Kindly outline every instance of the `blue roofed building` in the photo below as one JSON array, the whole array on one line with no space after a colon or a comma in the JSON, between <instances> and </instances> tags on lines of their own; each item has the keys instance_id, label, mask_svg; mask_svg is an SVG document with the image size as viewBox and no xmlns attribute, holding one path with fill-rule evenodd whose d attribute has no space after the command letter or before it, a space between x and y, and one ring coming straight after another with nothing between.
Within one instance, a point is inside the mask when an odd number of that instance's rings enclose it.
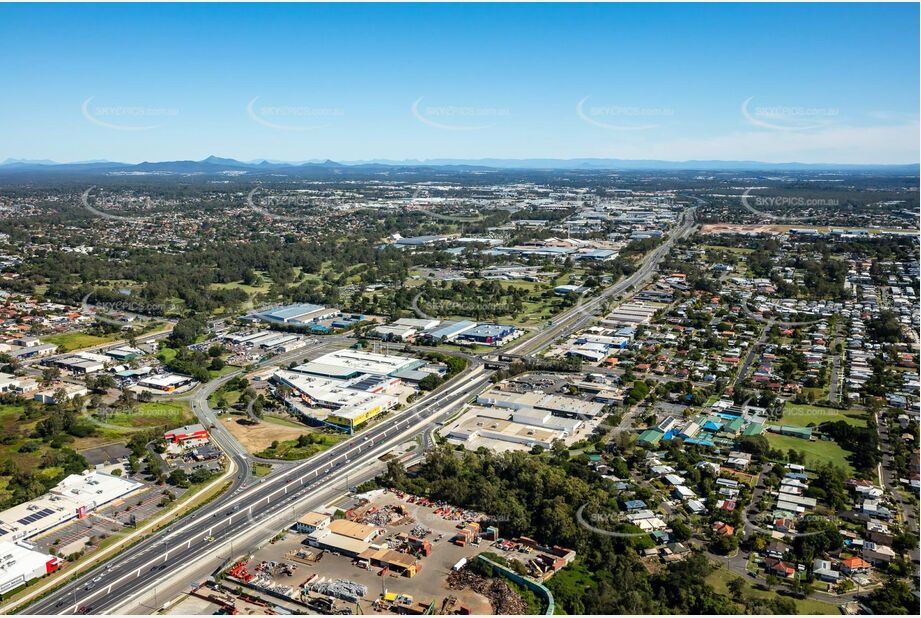
<instances>
[{"instance_id":1,"label":"blue roofed building","mask_svg":"<svg viewBox=\"0 0 921 618\"><path fill-rule=\"evenodd\" d=\"M636 511L646 509L647 505L643 500L637 500L629 500L625 501L624 505L628 511Z\"/></svg>"},{"instance_id":2,"label":"blue roofed building","mask_svg":"<svg viewBox=\"0 0 921 618\"><path fill-rule=\"evenodd\" d=\"M451 323L446 323L424 335L427 338L437 341L452 341L462 334L476 327L478 323L468 320L464 320Z\"/></svg>"},{"instance_id":3,"label":"blue roofed building","mask_svg":"<svg viewBox=\"0 0 921 618\"><path fill-rule=\"evenodd\" d=\"M348 328L356 324L365 320L365 316L356 314L357 315L342 316L332 321L331 326L334 328Z\"/></svg>"},{"instance_id":4,"label":"blue roofed building","mask_svg":"<svg viewBox=\"0 0 921 618\"><path fill-rule=\"evenodd\" d=\"M337 310L309 303L302 303L285 306L255 314L256 317L265 321L270 322L284 324L303 324L332 317L338 313Z\"/></svg>"},{"instance_id":5,"label":"blue roofed building","mask_svg":"<svg viewBox=\"0 0 921 618\"><path fill-rule=\"evenodd\" d=\"M494 324L481 324L460 334L459 339L476 343L490 345L500 345L514 336L516 331L515 326Z\"/></svg>"},{"instance_id":6,"label":"blue roofed building","mask_svg":"<svg viewBox=\"0 0 921 618\"><path fill-rule=\"evenodd\" d=\"M597 249L581 253L575 256L575 260L603 261L611 260L617 257L617 252L612 250L601 249Z\"/></svg>"}]
</instances>

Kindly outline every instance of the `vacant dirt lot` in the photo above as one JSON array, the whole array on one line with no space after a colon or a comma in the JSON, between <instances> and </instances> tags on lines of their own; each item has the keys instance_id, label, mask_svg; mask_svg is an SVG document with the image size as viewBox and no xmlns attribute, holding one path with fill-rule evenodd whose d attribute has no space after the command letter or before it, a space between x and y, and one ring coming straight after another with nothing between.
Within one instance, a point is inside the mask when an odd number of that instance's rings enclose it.
<instances>
[{"instance_id":1,"label":"vacant dirt lot","mask_svg":"<svg viewBox=\"0 0 921 618\"><path fill-rule=\"evenodd\" d=\"M701 234L705 235L710 234L740 233L756 234L760 233L769 234L778 234L785 230L779 228L790 226L764 225L723 224L705 224L701 226Z\"/></svg>"},{"instance_id":2,"label":"vacant dirt lot","mask_svg":"<svg viewBox=\"0 0 921 618\"><path fill-rule=\"evenodd\" d=\"M250 453L258 453L269 447L275 441L293 440L304 434L311 432L306 426L302 429L294 427L288 427L264 421L256 425L248 425L241 417L229 417L221 420L224 425L240 442Z\"/></svg>"}]
</instances>

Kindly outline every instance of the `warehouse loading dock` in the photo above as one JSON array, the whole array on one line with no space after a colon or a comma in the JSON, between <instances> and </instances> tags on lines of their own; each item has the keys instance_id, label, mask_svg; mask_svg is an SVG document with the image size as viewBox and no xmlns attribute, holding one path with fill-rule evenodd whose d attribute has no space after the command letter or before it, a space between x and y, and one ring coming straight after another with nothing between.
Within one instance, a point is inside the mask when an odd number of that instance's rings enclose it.
<instances>
[{"instance_id":1,"label":"warehouse loading dock","mask_svg":"<svg viewBox=\"0 0 921 618\"><path fill-rule=\"evenodd\" d=\"M414 577L421 568L421 563L412 556L408 554L384 548L370 548L358 555L359 560L367 560L371 565L387 569L394 572L407 577Z\"/></svg>"}]
</instances>

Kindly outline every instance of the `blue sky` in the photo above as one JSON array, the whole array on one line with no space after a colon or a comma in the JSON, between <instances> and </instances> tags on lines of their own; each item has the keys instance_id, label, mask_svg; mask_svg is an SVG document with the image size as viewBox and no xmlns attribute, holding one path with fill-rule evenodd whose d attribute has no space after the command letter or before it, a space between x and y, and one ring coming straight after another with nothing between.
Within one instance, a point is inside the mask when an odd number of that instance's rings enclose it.
<instances>
[{"instance_id":1,"label":"blue sky","mask_svg":"<svg viewBox=\"0 0 921 618\"><path fill-rule=\"evenodd\" d=\"M129 161L203 158L209 154L251 160L484 158L489 157L708 159L860 163L906 163L919 161L919 8L917 4L705 5L289 5L4 5L0 5L0 84L0 161L6 157L68 161L103 159Z\"/></svg>"}]
</instances>

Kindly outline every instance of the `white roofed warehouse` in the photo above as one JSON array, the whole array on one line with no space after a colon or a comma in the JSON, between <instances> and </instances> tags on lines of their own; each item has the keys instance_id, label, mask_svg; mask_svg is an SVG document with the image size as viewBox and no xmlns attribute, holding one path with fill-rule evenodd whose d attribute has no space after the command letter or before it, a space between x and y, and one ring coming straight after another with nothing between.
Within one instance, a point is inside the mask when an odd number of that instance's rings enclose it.
<instances>
[{"instance_id":1,"label":"white roofed warehouse","mask_svg":"<svg viewBox=\"0 0 921 618\"><path fill-rule=\"evenodd\" d=\"M63 563L60 558L31 549L18 544L0 540L0 596L25 584L32 580L53 572Z\"/></svg>"},{"instance_id":2,"label":"white roofed warehouse","mask_svg":"<svg viewBox=\"0 0 921 618\"><path fill-rule=\"evenodd\" d=\"M66 477L47 493L32 500L19 504L0 513L0 541L20 541L32 538L59 525L74 519L82 519L87 513L126 495L132 493L145 486L139 482L94 471L88 471L81 474L73 474Z\"/></svg>"}]
</instances>

